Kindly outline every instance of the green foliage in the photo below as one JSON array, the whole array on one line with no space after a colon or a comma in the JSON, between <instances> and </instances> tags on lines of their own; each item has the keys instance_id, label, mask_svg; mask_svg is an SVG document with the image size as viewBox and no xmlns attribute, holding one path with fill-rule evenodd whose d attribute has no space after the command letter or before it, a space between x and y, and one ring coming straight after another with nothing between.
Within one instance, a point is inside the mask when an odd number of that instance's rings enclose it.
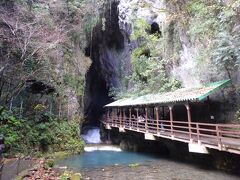
<instances>
[{"instance_id":1,"label":"green foliage","mask_svg":"<svg viewBox=\"0 0 240 180\"><path fill-rule=\"evenodd\" d=\"M68 151L72 153L80 153L83 151L84 145L83 141L81 140L80 139L79 123L72 121L74 122L69 123L65 122L60 124L58 123L55 124L56 127L54 129L55 133L54 137L56 138L54 140L55 144L53 145L53 149L57 149L59 151Z\"/></svg>"},{"instance_id":2,"label":"green foliage","mask_svg":"<svg viewBox=\"0 0 240 180\"><path fill-rule=\"evenodd\" d=\"M5 140L6 147L5 152L9 155L13 155L16 153L31 154L40 151L44 152L49 151L68 151L72 153L80 153L83 151L84 143L80 138L79 129L79 123L75 122L68 123L67 121L63 120L59 120L54 118L50 116L43 120L21 119L18 118L11 113L5 110L2 110L0 116L0 130L1 134L5 137L6 141Z\"/></svg>"},{"instance_id":3,"label":"green foliage","mask_svg":"<svg viewBox=\"0 0 240 180\"><path fill-rule=\"evenodd\" d=\"M24 124L23 120L16 119L11 113L3 109L5 108L1 107L0 122L0 128L1 136L2 134L5 138L5 144L7 148L8 149L12 150L16 150L17 149L19 145L18 143L22 136L21 134L20 137L18 132L20 128L21 129L24 125L23 122ZM14 147L13 144L16 144Z\"/></svg>"},{"instance_id":4,"label":"green foliage","mask_svg":"<svg viewBox=\"0 0 240 180\"><path fill-rule=\"evenodd\" d=\"M141 19L137 19L134 24L133 31L134 31L131 37L132 40L146 39L144 37L148 36L147 31L150 31L150 27L151 28L149 24L145 21L147 20Z\"/></svg>"},{"instance_id":5,"label":"green foliage","mask_svg":"<svg viewBox=\"0 0 240 180\"><path fill-rule=\"evenodd\" d=\"M188 35L190 36L191 42L195 45L198 50L198 54L196 58L198 62L197 62L201 67L198 68L199 73L206 78L209 79L209 76L214 76L219 78L219 76L226 76L226 75L230 78L238 68L240 61L239 62L240 57L239 46L240 48L239 39L239 29L238 25L239 23L238 10L240 6L240 2L239 0L228 2L228 3L221 1L195 0L191 0L186 3L185 9L185 18L188 22ZM213 73L213 67L216 70ZM205 74L207 70L209 74Z\"/></svg>"},{"instance_id":6,"label":"green foliage","mask_svg":"<svg viewBox=\"0 0 240 180\"><path fill-rule=\"evenodd\" d=\"M232 72L236 66L239 66L240 62L240 48L239 50L240 44L240 37L239 33L238 28L235 28L231 35L231 33L227 31L220 32L214 42L215 45L213 50L212 55L213 60L217 67L221 70L225 70L228 72L229 78L231 78L230 74L231 70Z\"/></svg>"},{"instance_id":7,"label":"green foliage","mask_svg":"<svg viewBox=\"0 0 240 180\"><path fill-rule=\"evenodd\" d=\"M70 87L75 90L76 90L77 94L81 96L83 96L84 92L85 81L85 77L81 76L75 76L71 74L67 74L65 75L63 80L66 86Z\"/></svg>"},{"instance_id":8,"label":"green foliage","mask_svg":"<svg viewBox=\"0 0 240 180\"><path fill-rule=\"evenodd\" d=\"M55 164L54 159L47 159L45 162L47 168L53 168L54 164Z\"/></svg>"},{"instance_id":9,"label":"green foliage","mask_svg":"<svg viewBox=\"0 0 240 180\"><path fill-rule=\"evenodd\" d=\"M210 2L207 0L202 0L198 1L196 0L192 0L194 1L189 1L187 5L187 12L192 15L190 16L192 17L189 23L189 30L188 32L192 38L193 42L196 39L201 39L205 37L206 35L210 37L213 37L217 33L221 26L220 21L218 16L222 9L222 8L218 2L214 1Z\"/></svg>"},{"instance_id":10,"label":"green foliage","mask_svg":"<svg viewBox=\"0 0 240 180\"><path fill-rule=\"evenodd\" d=\"M67 180L71 179L71 178L73 174L73 172L68 171L64 171L64 173L62 174L60 178L62 179L60 180Z\"/></svg>"},{"instance_id":11,"label":"green foliage","mask_svg":"<svg viewBox=\"0 0 240 180\"><path fill-rule=\"evenodd\" d=\"M236 113L235 118L236 116L237 121L240 122L240 108Z\"/></svg>"},{"instance_id":12,"label":"green foliage","mask_svg":"<svg viewBox=\"0 0 240 180\"><path fill-rule=\"evenodd\" d=\"M125 77L126 81L129 81L130 84L133 84L132 88L128 89L126 86L127 91L123 91L117 94L120 97L132 96L141 95L149 93L156 93L170 91L180 87L180 83L173 77L169 77L166 66L167 66L168 62L163 59L163 54L164 50L163 45L163 38L156 34L150 34L150 27L148 23L141 19L137 19L134 28L134 32L132 37L132 41L133 40L137 41L139 47L133 51L132 56L132 63L133 71L130 77Z\"/></svg>"},{"instance_id":13,"label":"green foliage","mask_svg":"<svg viewBox=\"0 0 240 180\"><path fill-rule=\"evenodd\" d=\"M189 31L188 32L193 41L196 40L206 40L206 38L214 38L219 32L223 30L223 28L227 28L231 29L234 24L235 20L237 20L237 9L240 5L239 0L232 3L226 4L219 1L214 1L202 0L198 1L196 0L192 0L187 3L186 8L187 13L190 15L189 27Z\"/></svg>"}]
</instances>

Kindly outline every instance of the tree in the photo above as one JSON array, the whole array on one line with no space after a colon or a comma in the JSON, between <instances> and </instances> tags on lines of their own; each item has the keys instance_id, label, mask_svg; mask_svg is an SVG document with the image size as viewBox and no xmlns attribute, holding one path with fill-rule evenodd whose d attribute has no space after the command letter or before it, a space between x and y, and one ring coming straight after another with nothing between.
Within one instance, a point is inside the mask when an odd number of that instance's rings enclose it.
<instances>
[{"instance_id":1,"label":"tree","mask_svg":"<svg viewBox=\"0 0 240 180\"><path fill-rule=\"evenodd\" d=\"M63 29L65 28L63 25L51 27L44 22L44 15L40 14L35 15L35 14L31 12L27 12L27 9L20 5L16 7L15 11L9 11L3 7L1 7L0 12L0 19L1 27L0 25L1 39L1 66L0 71L1 75L0 82L0 98L6 102L6 103L10 101L12 97L17 95L23 88L26 81L28 79L35 76L44 70L44 65L43 65L47 55L51 50L56 48L60 43L64 42L67 32Z\"/></svg>"},{"instance_id":2,"label":"tree","mask_svg":"<svg viewBox=\"0 0 240 180\"><path fill-rule=\"evenodd\" d=\"M234 28L232 32L230 32L226 30L223 31L218 34L216 39L214 42L215 46L213 50L212 57L213 61L217 67L221 70L225 70L227 73L230 79L231 79L231 72L237 68L240 64L240 39L239 30L240 26L238 26Z\"/></svg>"}]
</instances>

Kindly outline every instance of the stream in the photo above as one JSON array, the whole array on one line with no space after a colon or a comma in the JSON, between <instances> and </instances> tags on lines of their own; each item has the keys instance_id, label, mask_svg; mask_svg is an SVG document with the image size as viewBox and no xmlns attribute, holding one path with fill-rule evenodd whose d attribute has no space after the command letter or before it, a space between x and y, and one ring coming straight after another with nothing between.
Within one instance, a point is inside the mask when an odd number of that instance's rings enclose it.
<instances>
[{"instance_id":1,"label":"stream","mask_svg":"<svg viewBox=\"0 0 240 180\"><path fill-rule=\"evenodd\" d=\"M95 143L85 146L85 152L80 155L74 155L70 156L65 159L61 160L57 163L56 167L64 167L75 172L79 172L83 175L83 179L100 180L169 180L210 180L214 179L221 180L235 180L240 179L239 177L209 168L202 165L183 162L181 162L164 157L163 157L158 154L150 154L135 152L123 151L117 146L108 145L100 144ZM95 129L96 130L90 132L91 136L85 134L84 139L88 142L96 142L96 139L99 139L99 131Z\"/></svg>"},{"instance_id":2,"label":"stream","mask_svg":"<svg viewBox=\"0 0 240 180\"><path fill-rule=\"evenodd\" d=\"M211 180L215 179L220 180L238 180L239 177L221 172L222 171L217 171L207 167L203 167L199 165L181 162L165 158L155 154L150 154L140 153L134 152L122 151L115 146L99 145L95 146L87 146L86 149L89 150L81 155L74 155L67 158L58 162L57 166L62 167L64 166L71 170L75 172L81 172L84 179L99 180L163 180L167 179L172 180Z\"/></svg>"}]
</instances>

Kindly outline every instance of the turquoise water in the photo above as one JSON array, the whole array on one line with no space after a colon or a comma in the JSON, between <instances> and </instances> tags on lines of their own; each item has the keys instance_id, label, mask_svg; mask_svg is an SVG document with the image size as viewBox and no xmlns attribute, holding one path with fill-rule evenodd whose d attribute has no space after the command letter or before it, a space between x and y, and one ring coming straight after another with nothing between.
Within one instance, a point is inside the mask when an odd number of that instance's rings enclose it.
<instances>
[{"instance_id":1,"label":"turquoise water","mask_svg":"<svg viewBox=\"0 0 240 180\"><path fill-rule=\"evenodd\" d=\"M156 160L157 157L153 155L147 154L137 153L125 151L115 152L117 151L93 151L91 152L86 152L81 155L74 155L67 158L58 162L58 166L66 166L69 168L79 169L86 168L96 168L114 165L116 164L120 165L125 164L137 163L150 162L154 160Z\"/></svg>"}]
</instances>

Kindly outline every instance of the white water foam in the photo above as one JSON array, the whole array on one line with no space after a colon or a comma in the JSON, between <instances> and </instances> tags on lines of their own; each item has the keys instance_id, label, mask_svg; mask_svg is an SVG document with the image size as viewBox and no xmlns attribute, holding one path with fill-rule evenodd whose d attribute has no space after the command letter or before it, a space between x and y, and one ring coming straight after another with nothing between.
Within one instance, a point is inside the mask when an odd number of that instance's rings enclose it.
<instances>
[{"instance_id":1,"label":"white water foam","mask_svg":"<svg viewBox=\"0 0 240 180\"><path fill-rule=\"evenodd\" d=\"M119 147L106 145L102 145L100 146L87 146L83 149L87 152L100 151L112 151L121 152L122 151Z\"/></svg>"},{"instance_id":2,"label":"white water foam","mask_svg":"<svg viewBox=\"0 0 240 180\"><path fill-rule=\"evenodd\" d=\"M101 143L100 134L100 129L98 128L92 128L94 129L89 129L86 134L83 134L82 137L87 144L97 144Z\"/></svg>"}]
</instances>

